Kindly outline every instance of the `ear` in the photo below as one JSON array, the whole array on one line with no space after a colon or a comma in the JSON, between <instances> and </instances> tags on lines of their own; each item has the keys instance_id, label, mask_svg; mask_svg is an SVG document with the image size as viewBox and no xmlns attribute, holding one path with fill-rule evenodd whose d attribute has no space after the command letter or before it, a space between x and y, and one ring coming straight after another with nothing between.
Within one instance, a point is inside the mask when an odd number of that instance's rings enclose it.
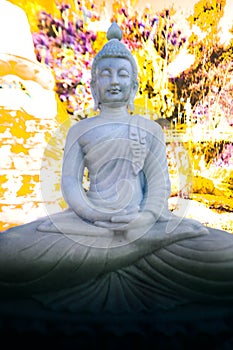
<instances>
[{"instance_id":1,"label":"ear","mask_svg":"<svg viewBox=\"0 0 233 350\"><path fill-rule=\"evenodd\" d=\"M134 84L131 90L131 91L128 103L128 107L130 110L131 111L135 110L134 109L134 101L136 94L138 90L138 82L136 82L138 81L134 82Z\"/></svg>"},{"instance_id":2,"label":"ear","mask_svg":"<svg viewBox=\"0 0 233 350\"><path fill-rule=\"evenodd\" d=\"M95 111L99 109L100 107L100 103L99 94L96 84L97 83L91 82L90 86L92 95L94 100L94 109Z\"/></svg>"}]
</instances>

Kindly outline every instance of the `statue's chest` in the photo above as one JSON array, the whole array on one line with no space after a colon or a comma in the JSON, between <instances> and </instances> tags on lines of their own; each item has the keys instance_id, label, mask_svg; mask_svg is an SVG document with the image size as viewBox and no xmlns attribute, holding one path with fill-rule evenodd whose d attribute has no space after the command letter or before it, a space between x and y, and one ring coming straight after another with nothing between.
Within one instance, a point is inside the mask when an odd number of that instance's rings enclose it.
<instances>
[{"instance_id":1,"label":"statue's chest","mask_svg":"<svg viewBox=\"0 0 233 350\"><path fill-rule=\"evenodd\" d=\"M83 151L84 155L88 154L92 150L99 147L104 148L104 146L109 147L113 147L113 144L118 143L120 148L124 148L127 142L129 133L129 126L127 125L109 124L91 128L86 132L81 135L79 139L79 143Z\"/></svg>"},{"instance_id":2,"label":"statue's chest","mask_svg":"<svg viewBox=\"0 0 233 350\"><path fill-rule=\"evenodd\" d=\"M88 168L94 172L96 168L101 169L108 168L112 169L117 163L131 168L134 175L136 175L143 169L144 163L147 153L146 133L144 129L140 129L138 125L126 124L108 124L100 127L91 129L82 136L79 142L83 151L85 163Z\"/></svg>"}]
</instances>

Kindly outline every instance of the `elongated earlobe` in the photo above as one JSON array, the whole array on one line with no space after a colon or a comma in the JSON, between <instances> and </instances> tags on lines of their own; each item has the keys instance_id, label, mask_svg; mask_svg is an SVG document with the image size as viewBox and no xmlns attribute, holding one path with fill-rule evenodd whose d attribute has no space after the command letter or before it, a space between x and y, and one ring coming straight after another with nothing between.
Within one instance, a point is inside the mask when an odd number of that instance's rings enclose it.
<instances>
[{"instance_id":1,"label":"elongated earlobe","mask_svg":"<svg viewBox=\"0 0 233 350\"><path fill-rule=\"evenodd\" d=\"M134 109L134 101L138 88L138 82L135 82L135 83L132 89L129 100L128 107L130 111L133 111Z\"/></svg>"},{"instance_id":2,"label":"elongated earlobe","mask_svg":"<svg viewBox=\"0 0 233 350\"><path fill-rule=\"evenodd\" d=\"M100 103L98 89L97 90L96 85L95 83L91 83L90 88L91 86L91 91L94 101L94 106L93 108L96 112L96 110L100 109Z\"/></svg>"},{"instance_id":3,"label":"elongated earlobe","mask_svg":"<svg viewBox=\"0 0 233 350\"><path fill-rule=\"evenodd\" d=\"M130 111L134 111L134 99L132 99L130 98L129 102L128 107Z\"/></svg>"}]
</instances>

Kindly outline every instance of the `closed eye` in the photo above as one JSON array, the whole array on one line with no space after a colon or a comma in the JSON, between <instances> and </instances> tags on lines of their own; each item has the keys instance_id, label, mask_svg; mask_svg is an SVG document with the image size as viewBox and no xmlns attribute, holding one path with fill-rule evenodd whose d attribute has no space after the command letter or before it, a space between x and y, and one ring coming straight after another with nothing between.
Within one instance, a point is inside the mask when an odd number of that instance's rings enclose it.
<instances>
[{"instance_id":1,"label":"closed eye","mask_svg":"<svg viewBox=\"0 0 233 350\"><path fill-rule=\"evenodd\" d=\"M121 69L118 74L119 74L119 76L125 77L129 77L130 76L128 71L124 69Z\"/></svg>"},{"instance_id":2,"label":"closed eye","mask_svg":"<svg viewBox=\"0 0 233 350\"><path fill-rule=\"evenodd\" d=\"M107 77L111 75L111 74L110 70L104 69L104 70L100 72L100 76L104 77L107 76Z\"/></svg>"}]
</instances>

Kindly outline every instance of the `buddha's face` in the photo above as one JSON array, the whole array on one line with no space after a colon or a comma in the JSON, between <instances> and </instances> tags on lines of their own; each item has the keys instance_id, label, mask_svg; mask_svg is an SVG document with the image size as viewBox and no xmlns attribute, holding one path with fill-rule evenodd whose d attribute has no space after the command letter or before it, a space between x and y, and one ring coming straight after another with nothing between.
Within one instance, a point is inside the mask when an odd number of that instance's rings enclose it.
<instances>
[{"instance_id":1,"label":"buddha's face","mask_svg":"<svg viewBox=\"0 0 233 350\"><path fill-rule=\"evenodd\" d=\"M133 72L131 64L128 59L120 58L104 58L99 61L96 71L97 77L96 87L98 91L99 98L99 102L103 105L108 105L112 107L117 107L127 105L129 100L133 85L132 76L133 78Z\"/></svg>"}]
</instances>

